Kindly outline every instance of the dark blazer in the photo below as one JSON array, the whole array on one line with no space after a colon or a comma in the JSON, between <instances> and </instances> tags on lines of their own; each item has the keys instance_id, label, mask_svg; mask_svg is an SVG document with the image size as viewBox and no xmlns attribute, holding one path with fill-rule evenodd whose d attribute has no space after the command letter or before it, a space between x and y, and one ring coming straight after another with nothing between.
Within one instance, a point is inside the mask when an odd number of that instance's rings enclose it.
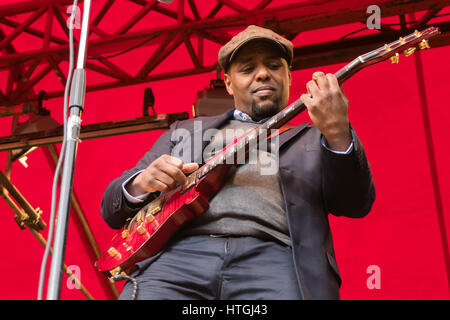
<instances>
[{"instance_id":1,"label":"dark blazer","mask_svg":"<svg viewBox=\"0 0 450 320\"><path fill-rule=\"evenodd\" d=\"M297 278L303 299L339 299L339 290L341 279L336 261L328 219L328 214L357 218L364 217L370 210L375 198L375 190L369 165L362 144L355 133L353 152L346 155L336 154L323 147L321 143L321 134L314 126L304 123L279 135L279 167L280 185L284 198L288 224L292 242L294 262L297 272ZM128 217L133 216L144 205L158 196L152 193L146 201L138 206L128 203L122 193L122 183L141 169L145 169L150 163L163 154L170 154L176 143L170 139L175 129L183 128L192 135L201 134L207 129L219 127L233 115L230 111L221 115L212 117L201 117L173 123L169 130L165 131L133 169L125 171L120 177L112 181L105 191L101 207L101 215L111 228L120 228ZM204 141L201 147L192 145L192 157L202 164L197 153L204 149L209 141ZM202 127L194 126L194 120L201 120Z\"/></svg>"}]
</instances>

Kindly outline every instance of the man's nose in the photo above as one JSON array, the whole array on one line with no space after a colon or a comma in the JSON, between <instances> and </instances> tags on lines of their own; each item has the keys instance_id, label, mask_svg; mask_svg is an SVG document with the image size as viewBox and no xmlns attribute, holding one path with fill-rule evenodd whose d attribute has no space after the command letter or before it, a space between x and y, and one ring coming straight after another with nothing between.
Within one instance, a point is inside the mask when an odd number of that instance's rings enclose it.
<instances>
[{"instance_id":1,"label":"man's nose","mask_svg":"<svg viewBox=\"0 0 450 320\"><path fill-rule=\"evenodd\" d=\"M262 65L260 65L259 67L258 65L256 77L257 81L265 81L269 79L270 78L270 74L269 71L266 66Z\"/></svg>"}]
</instances>

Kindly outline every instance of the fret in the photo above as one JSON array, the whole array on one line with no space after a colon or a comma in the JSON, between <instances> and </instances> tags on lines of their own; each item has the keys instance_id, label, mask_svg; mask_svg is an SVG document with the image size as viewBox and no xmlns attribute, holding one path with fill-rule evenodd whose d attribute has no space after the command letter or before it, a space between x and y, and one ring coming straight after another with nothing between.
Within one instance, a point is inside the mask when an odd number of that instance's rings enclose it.
<instances>
[{"instance_id":1,"label":"fret","mask_svg":"<svg viewBox=\"0 0 450 320\"><path fill-rule=\"evenodd\" d=\"M202 175L205 175L210 172L211 167L210 164L207 163L205 166L204 170L204 174Z\"/></svg>"},{"instance_id":2,"label":"fret","mask_svg":"<svg viewBox=\"0 0 450 320\"><path fill-rule=\"evenodd\" d=\"M274 116L266 122L266 129L270 129L276 122L278 122L277 116L278 114Z\"/></svg>"},{"instance_id":3,"label":"fret","mask_svg":"<svg viewBox=\"0 0 450 320\"><path fill-rule=\"evenodd\" d=\"M224 160L224 153L221 154L215 159L214 163L214 167L215 167L220 164L223 164Z\"/></svg>"},{"instance_id":4,"label":"fret","mask_svg":"<svg viewBox=\"0 0 450 320\"><path fill-rule=\"evenodd\" d=\"M246 140L249 142L255 139L256 139L257 134L256 130L253 130L253 131L249 133L246 137Z\"/></svg>"}]
</instances>

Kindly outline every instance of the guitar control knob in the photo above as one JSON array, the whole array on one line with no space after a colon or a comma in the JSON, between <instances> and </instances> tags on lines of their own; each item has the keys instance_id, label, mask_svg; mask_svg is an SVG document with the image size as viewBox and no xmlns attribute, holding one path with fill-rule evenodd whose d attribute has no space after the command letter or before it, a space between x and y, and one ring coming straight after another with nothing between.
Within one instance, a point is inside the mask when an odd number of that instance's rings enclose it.
<instances>
[{"instance_id":1,"label":"guitar control knob","mask_svg":"<svg viewBox=\"0 0 450 320\"><path fill-rule=\"evenodd\" d=\"M122 256L121 255L119 251L115 248L114 247L110 247L107 251L110 256L118 260L120 260Z\"/></svg>"},{"instance_id":2,"label":"guitar control knob","mask_svg":"<svg viewBox=\"0 0 450 320\"><path fill-rule=\"evenodd\" d=\"M145 224L140 224L136 229L137 232L141 235L143 235L147 233L147 231L144 225Z\"/></svg>"},{"instance_id":3,"label":"guitar control knob","mask_svg":"<svg viewBox=\"0 0 450 320\"><path fill-rule=\"evenodd\" d=\"M158 221L157 221L153 215L154 214L148 213L145 218L148 223L153 223L154 225L154 226L158 227L159 225Z\"/></svg>"},{"instance_id":4,"label":"guitar control knob","mask_svg":"<svg viewBox=\"0 0 450 320\"><path fill-rule=\"evenodd\" d=\"M150 213L148 213L145 217L145 218L148 223L152 223L155 219L153 215Z\"/></svg>"}]
</instances>

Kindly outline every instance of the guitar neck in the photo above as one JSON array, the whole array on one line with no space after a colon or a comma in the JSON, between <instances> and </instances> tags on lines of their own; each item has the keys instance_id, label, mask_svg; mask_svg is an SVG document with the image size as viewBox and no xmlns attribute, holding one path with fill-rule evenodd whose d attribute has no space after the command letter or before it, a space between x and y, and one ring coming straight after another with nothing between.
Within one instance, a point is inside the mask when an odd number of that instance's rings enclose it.
<instances>
[{"instance_id":1,"label":"guitar neck","mask_svg":"<svg viewBox=\"0 0 450 320\"><path fill-rule=\"evenodd\" d=\"M193 179L200 179L218 166L228 163L227 159L236 159L239 154L247 154L250 146L259 146L262 141L266 141L268 132L273 129L279 129L306 109L305 105L298 99L272 117L263 124L249 131L228 145L221 151L195 172ZM417 31L398 40L391 43L387 44L382 47L359 56L334 74L341 84L357 72L365 67L390 59L392 63L398 63L398 56L402 51L405 55L409 55L416 50L415 45L422 49L430 48L427 39L440 34L439 28L429 27L421 32Z\"/></svg>"},{"instance_id":2,"label":"guitar neck","mask_svg":"<svg viewBox=\"0 0 450 320\"><path fill-rule=\"evenodd\" d=\"M268 133L272 130L278 129L293 119L302 112L306 110L306 107L300 99L298 99L259 126L246 132L243 136L239 137L229 144L195 172L195 179L200 179L216 168L218 166L235 162L239 155L247 155L250 146L258 146L267 140ZM344 82L346 80L360 69L359 67L361 63L360 59L356 59L335 73L335 75L340 83Z\"/></svg>"}]
</instances>

